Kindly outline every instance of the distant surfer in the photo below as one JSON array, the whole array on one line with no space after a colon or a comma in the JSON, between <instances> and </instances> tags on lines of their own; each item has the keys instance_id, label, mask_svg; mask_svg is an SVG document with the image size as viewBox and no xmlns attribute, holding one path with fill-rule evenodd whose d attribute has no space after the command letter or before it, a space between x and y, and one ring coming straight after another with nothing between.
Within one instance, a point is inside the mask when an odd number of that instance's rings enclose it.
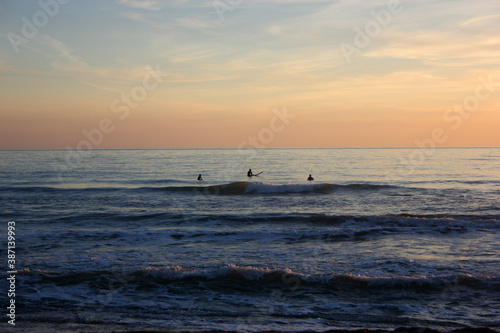
<instances>
[{"instance_id":1,"label":"distant surfer","mask_svg":"<svg viewBox=\"0 0 500 333\"><path fill-rule=\"evenodd\" d=\"M201 174L200 173L197 179L199 181L203 181Z\"/></svg>"},{"instance_id":2,"label":"distant surfer","mask_svg":"<svg viewBox=\"0 0 500 333\"><path fill-rule=\"evenodd\" d=\"M262 171L256 174L253 174L252 170L250 168L247 173L248 178L249 177L258 176L264 172Z\"/></svg>"},{"instance_id":3,"label":"distant surfer","mask_svg":"<svg viewBox=\"0 0 500 333\"><path fill-rule=\"evenodd\" d=\"M310 174L308 178L307 177L307 181L314 181L314 179L311 174Z\"/></svg>"}]
</instances>

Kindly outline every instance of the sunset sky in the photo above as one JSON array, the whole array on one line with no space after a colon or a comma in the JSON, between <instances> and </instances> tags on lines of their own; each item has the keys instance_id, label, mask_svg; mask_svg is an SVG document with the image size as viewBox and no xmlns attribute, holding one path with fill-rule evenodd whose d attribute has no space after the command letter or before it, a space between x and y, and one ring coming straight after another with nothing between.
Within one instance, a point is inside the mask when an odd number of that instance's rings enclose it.
<instances>
[{"instance_id":1,"label":"sunset sky","mask_svg":"<svg viewBox=\"0 0 500 333\"><path fill-rule=\"evenodd\" d=\"M438 0L329 1L309 0L145 0L90 1L76 0L48 0L34 1L0 0L0 149L91 148L158 148L267 147L415 147L420 142L433 142L438 146L500 146L500 0Z\"/></svg>"}]
</instances>

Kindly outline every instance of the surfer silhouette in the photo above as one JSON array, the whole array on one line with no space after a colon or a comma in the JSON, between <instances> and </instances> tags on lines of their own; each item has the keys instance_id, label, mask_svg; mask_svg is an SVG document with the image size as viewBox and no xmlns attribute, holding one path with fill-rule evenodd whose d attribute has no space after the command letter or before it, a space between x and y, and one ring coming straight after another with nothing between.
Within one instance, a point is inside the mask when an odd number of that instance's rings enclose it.
<instances>
[{"instance_id":1,"label":"surfer silhouette","mask_svg":"<svg viewBox=\"0 0 500 333\"><path fill-rule=\"evenodd\" d=\"M308 178L307 177L307 181L313 181L314 179L311 174L310 174Z\"/></svg>"},{"instance_id":2,"label":"surfer silhouette","mask_svg":"<svg viewBox=\"0 0 500 333\"><path fill-rule=\"evenodd\" d=\"M254 175L251 169L249 169L248 173L247 171L247 176L250 177L257 176L257 177L264 172L262 171L255 174Z\"/></svg>"},{"instance_id":3,"label":"surfer silhouette","mask_svg":"<svg viewBox=\"0 0 500 333\"><path fill-rule=\"evenodd\" d=\"M200 173L197 179L199 181L203 181L201 174Z\"/></svg>"}]
</instances>

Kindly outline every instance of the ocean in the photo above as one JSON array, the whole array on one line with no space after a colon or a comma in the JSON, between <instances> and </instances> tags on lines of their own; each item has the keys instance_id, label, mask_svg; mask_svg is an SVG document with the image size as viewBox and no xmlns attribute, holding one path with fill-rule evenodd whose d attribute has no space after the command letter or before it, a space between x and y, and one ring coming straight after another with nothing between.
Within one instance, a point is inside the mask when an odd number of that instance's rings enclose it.
<instances>
[{"instance_id":1,"label":"ocean","mask_svg":"<svg viewBox=\"0 0 500 333\"><path fill-rule=\"evenodd\" d=\"M0 217L3 233L0 252L3 259L0 287L4 312L0 330L22 331L24 327L50 325L55 332L80 327L106 332L112 324L124 331L145 329L197 331L202 330L316 332L337 329L394 329L400 327L427 327L447 331L465 327L488 327L497 331L500 326L500 148L425 148L401 149L256 149L98 150L77 152L64 150L0 151ZM249 168L255 173L264 172L257 177L246 177ZM306 181L310 173L315 181ZM200 173L204 180L196 181Z\"/></svg>"}]
</instances>

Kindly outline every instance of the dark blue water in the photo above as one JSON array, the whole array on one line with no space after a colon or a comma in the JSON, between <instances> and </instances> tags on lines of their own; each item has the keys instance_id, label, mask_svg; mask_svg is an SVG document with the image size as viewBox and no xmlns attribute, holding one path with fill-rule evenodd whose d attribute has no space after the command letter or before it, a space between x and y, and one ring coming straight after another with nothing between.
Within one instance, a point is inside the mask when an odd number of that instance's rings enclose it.
<instances>
[{"instance_id":1,"label":"dark blue water","mask_svg":"<svg viewBox=\"0 0 500 333\"><path fill-rule=\"evenodd\" d=\"M500 317L500 148L436 149L431 153L408 149L123 150L96 150L77 160L65 151L0 151L0 217L6 237L9 220L16 224L17 321L61 323L115 323L138 327L149 325L166 329L217 329L247 331L272 330L292 331L307 330L320 331L337 328L390 328L410 326L452 329L466 326L499 328ZM1 288L7 292L8 267L4 265ZM247 169L264 172L258 177L247 178ZM3 237L1 255L7 257L7 239ZM312 183L305 180L310 173L316 178ZM205 181L195 181L199 173Z\"/></svg>"}]
</instances>

